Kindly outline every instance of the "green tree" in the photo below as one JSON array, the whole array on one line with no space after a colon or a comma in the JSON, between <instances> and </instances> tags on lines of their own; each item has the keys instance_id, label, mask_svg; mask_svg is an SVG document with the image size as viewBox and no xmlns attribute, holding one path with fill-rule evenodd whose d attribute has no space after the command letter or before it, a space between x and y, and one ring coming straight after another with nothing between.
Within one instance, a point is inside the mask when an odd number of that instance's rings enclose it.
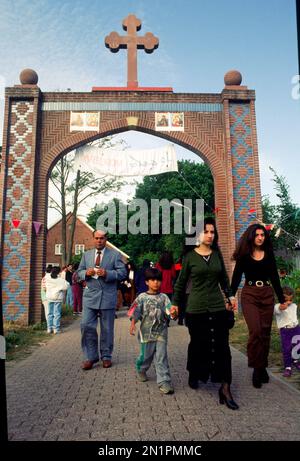
<instances>
[{"instance_id":1,"label":"green tree","mask_svg":"<svg viewBox=\"0 0 300 461\"><path fill-rule=\"evenodd\" d=\"M101 194L102 195L110 191L118 191L126 182L116 177L108 178L104 176L100 177L95 175L89 171L79 170L75 170L74 165L75 153L71 152L57 162L51 173L50 181L58 193L58 199L53 197L53 195L49 197L50 201L49 208L53 208L61 214L62 220L62 264L64 265L72 261L72 250L77 216L79 207L86 202L87 199ZM117 144L113 143L110 138L104 138L94 144L96 144L103 148L108 148L123 144L122 141ZM72 214L72 217L69 240L67 242L67 223L66 216L70 210Z\"/></svg>"},{"instance_id":2,"label":"green tree","mask_svg":"<svg viewBox=\"0 0 300 461\"><path fill-rule=\"evenodd\" d=\"M265 195L266 196L262 196L262 208L263 218L263 222L267 224L273 224L276 220L277 219L276 206L271 204L271 202L269 196Z\"/></svg>"},{"instance_id":3,"label":"green tree","mask_svg":"<svg viewBox=\"0 0 300 461\"><path fill-rule=\"evenodd\" d=\"M300 238L300 209L292 200L290 196L290 188L285 177L277 174L275 170L271 167L270 168L274 176L273 179L275 186L276 194L279 199L279 205L273 207L273 209L277 226L282 228L283 232L275 245L278 249L285 248L294 248L296 243Z\"/></svg>"},{"instance_id":4,"label":"green tree","mask_svg":"<svg viewBox=\"0 0 300 461\"><path fill-rule=\"evenodd\" d=\"M206 214L211 214L214 207L214 191L213 178L209 168L205 163L200 164L189 160L178 161L178 172L172 172L154 176L145 177L143 182L137 186L136 194L136 198L142 198L147 201L149 207L152 197L160 200L165 199L171 201L178 198L183 204L185 199L193 199L192 222L195 226L196 219L195 214L195 200L202 198L205 202L205 210ZM145 236L137 235L135 241L135 246L139 240L141 245L140 247L159 254L164 250L168 250L172 252L175 259L179 257L183 249L185 238L185 234L175 234L172 232L173 226L173 211L171 217L171 233L166 235L152 235L150 242L147 242ZM145 247L146 244L150 246Z\"/></svg>"},{"instance_id":5,"label":"green tree","mask_svg":"<svg viewBox=\"0 0 300 461\"><path fill-rule=\"evenodd\" d=\"M203 198L207 204L206 207L206 212L211 213L214 206L214 194L213 179L209 167L205 164L201 164L187 160L178 162L179 172L174 172L166 173L154 176L148 176L144 177L143 182L137 185L135 196L136 199L143 199L147 202L149 211L150 208L151 199L166 199L170 201L176 198L182 201L185 199L193 199L193 205L196 198ZM144 259L146 254L150 253L158 258L160 254L163 250L168 250L172 252L175 259L179 257L182 251L185 235L178 235L173 233L173 214L171 214L171 225L170 234L162 235L161 232L156 235L150 233L151 226L150 221L151 217L149 212L148 217L148 234L142 234L134 235L130 234L122 235L118 234L118 228L116 235L108 235L109 241L123 250L135 261L140 261ZM88 223L95 228L97 220L102 211L94 207L88 216ZM118 223L118 206L120 202L115 201ZM195 210L193 210L193 224L195 224ZM128 212L128 218L135 212Z\"/></svg>"}]
</instances>

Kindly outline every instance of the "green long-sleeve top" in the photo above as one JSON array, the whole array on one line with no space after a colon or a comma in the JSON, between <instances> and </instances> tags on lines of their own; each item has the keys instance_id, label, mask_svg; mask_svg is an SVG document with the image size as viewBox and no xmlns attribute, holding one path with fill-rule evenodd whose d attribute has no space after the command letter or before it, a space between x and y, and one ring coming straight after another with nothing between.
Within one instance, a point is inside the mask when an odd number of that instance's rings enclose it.
<instances>
[{"instance_id":1,"label":"green long-sleeve top","mask_svg":"<svg viewBox=\"0 0 300 461\"><path fill-rule=\"evenodd\" d=\"M221 287L226 297L231 296L231 292L228 278L221 253L216 250L213 250L208 263L194 249L186 255L183 264L182 269L174 288L174 294L173 305L180 306L185 294L185 289L189 278L191 278L192 288L188 298L186 313L199 313L225 310L224 298L220 289Z\"/></svg>"}]
</instances>

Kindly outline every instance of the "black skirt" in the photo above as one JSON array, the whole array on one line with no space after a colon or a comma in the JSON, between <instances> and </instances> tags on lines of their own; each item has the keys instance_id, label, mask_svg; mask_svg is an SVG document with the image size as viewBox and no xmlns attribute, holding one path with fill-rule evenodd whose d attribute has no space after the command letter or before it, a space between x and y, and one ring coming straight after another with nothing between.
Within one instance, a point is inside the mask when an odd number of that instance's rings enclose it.
<instances>
[{"instance_id":1,"label":"black skirt","mask_svg":"<svg viewBox=\"0 0 300 461\"><path fill-rule=\"evenodd\" d=\"M189 330L190 338L188 349L187 369L191 379L200 380L206 384L210 376L212 382L224 382L231 384L232 379L231 362L231 354L229 344L229 332L226 311L222 310L213 313L209 312L197 314L186 313L186 324Z\"/></svg>"}]
</instances>

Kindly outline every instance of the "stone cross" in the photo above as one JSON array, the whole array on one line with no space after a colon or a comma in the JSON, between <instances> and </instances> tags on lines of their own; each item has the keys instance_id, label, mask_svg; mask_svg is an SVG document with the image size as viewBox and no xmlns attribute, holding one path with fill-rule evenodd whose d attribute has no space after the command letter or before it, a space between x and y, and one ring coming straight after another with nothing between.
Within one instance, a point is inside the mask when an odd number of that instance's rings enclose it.
<instances>
[{"instance_id":1,"label":"stone cross","mask_svg":"<svg viewBox=\"0 0 300 461\"><path fill-rule=\"evenodd\" d=\"M145 52L151 53L159 46L159 40L152 33L148 32L143 36L137 36L136 32L141 29L141 22L134 14L130 14L122 22L123 29L129 33L125 36L121 36L116 32L112 32L107 36L105 38L105 46L113 52L118 52L119 48L128 49L127 66L127 86L133 88L138 88L137 73L137 49L145 49Z\"/></svg>"}]
</instances>

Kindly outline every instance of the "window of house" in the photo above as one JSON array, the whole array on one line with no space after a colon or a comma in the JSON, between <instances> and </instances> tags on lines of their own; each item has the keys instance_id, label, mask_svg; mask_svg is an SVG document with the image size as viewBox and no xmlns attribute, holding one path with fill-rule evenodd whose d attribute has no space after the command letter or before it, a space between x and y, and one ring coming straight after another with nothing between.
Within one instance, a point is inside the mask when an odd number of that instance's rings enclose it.
<instances>
[{"instance_id":1,"label":"window of house","mask_svg":"<svg viewBox=\"0 0 300 461\"><path fill-rule=\"evenodd\" d=\"M55 244L55 255L62 255L62 244Z\"/></svg>"},{"instance_id":2,"label":"window of house","mask_svg":"<svg viewBox=\"0 0 300 461\"><path fill-rule=\"evenodd\" d=\"M75 247L75 255L79 255L85 251L85 245L83 244L76 244Z\"/></svg>"}]
</instances>

